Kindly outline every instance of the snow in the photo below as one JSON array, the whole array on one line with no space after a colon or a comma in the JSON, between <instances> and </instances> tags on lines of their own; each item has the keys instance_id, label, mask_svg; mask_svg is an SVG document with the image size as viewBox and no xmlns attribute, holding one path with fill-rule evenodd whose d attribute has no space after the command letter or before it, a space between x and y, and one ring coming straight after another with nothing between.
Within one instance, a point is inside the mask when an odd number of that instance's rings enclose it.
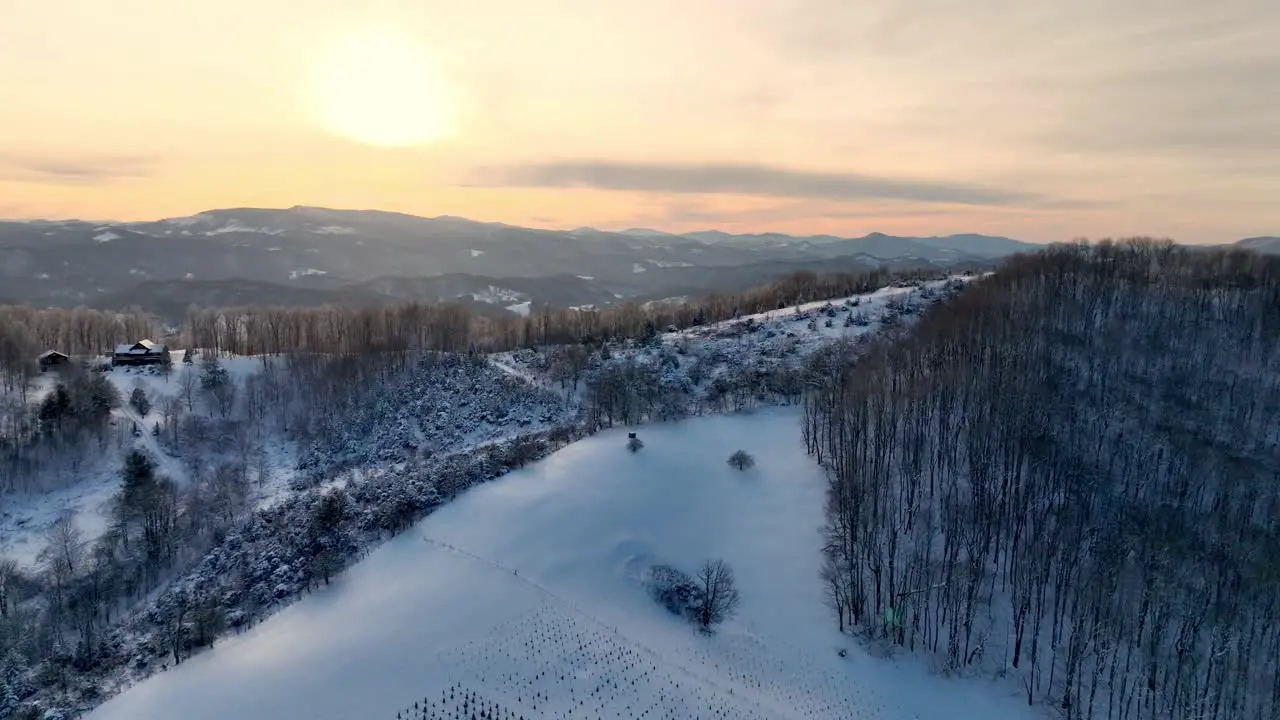
<instances>
[{"instance_id":1,"label":"snow","mask_svg":"<svg viewBox=\"0 0 1280 720\"><path fill-rule=\"evenodd\" d=\"M638 263L633 263L632 273L642 273L646 271L646 268L642 264Z\"/></svg>"},{"instance_id":2,"label":"snow","mask_svg":"<svg viewBox=\"0 0 1280 720\"><path fill-rule=\"evenodd\" d=\"M491 285L482 291L477 293L471 293L472 300L478 302L507 305L523 302L526 296L516 291Z\"/></svg>"},{"instance_id":3,"label":"snow","mask_svg":"<svg viewBox=\"0 0 1280 720\"><path fill-rule=\"evenodd\" d=\"M209 236L230 233L250 233L272 235L280 235L284 233L285 229L262 227L250 227L245 225L239 221L233 219L228 222L222 227L207 231L204 234Z\"/></svg>"},{"instance_id":4,"label":"snow","mask_svg":"<svg viewBox=\"0 0 1280 720\"><path fill-rule=\"evenodd\" d=\"M576 275L577 278L590 281L596 279L592 276Z\"/></svg>"},{"instance_id":5,"label":"snow","mask_svg":"<svg viewBox=\"0 0 1280 720\"><path fill-rule=\"evenodd\" d=\"M194 273L188 272L184 273L184 278L190 280L190 279L194 279L195 277Z\"/></svg>"},{"instance_id":6,"label":"snow","mask_svg":"<svg viewBox=\"0 0 1280 720\"><path fill-rule=\"evenodd\" d=\"M289 276L290 280L295 280L302 276L324 275L328 274L327 271L320 270L313 268L307 268L300 270L294 270L290 271Z\"/></svg>"},{"instance_id":7,"label":"snow","mask_svg":"<svg viewBox=\"0 0 1280 720\"><path fill-rule=\"evenodd\" d=\"M106 243L121 237L119 234L109 231L101 232L93 236L94 240L99 243Z\"/></svg>"},{"instance_id":8,"label":"snow","mask_svg":"<svg viewBox=\"0 0 1280 720\"><path fill-rule=\"evenodd\" d=\"M484 250L470 249L470 254L472 258L478 257L484 254Z\"/></svg>"},{"instance_id":9,"label":"snow","mask_svg":"<svg viewBox=\"0 0 1280 720\"><path fill-rule=\"evenodd\" d=\"M107 530L107 504L118 488L119 462L103 460L80 473L80 480L73 485L37 496L4 496L4 505L0 512L0 557L11 558L27 568L36 566L38 553L43 549L47 530L62 512L73 509L76 514L76 524L87 541L95 539Z\"/></svg>"},{"instance_id":10,"label":"snow","mask_svg":"<svg viewBox=\"0 0 1280 720\"><path fill-rule=\"evenodd\" d=\"M519 315L526 317L531 313L531 301L524 301L524 302L506 306L506 309Z\"/></svg>"},{"instance_id":11,"label":"snow","mask_svg":"<svg viewBox=\"0 0 1280 720\"><path fill-rule=\"evenodd\" d=\"M144 419L126 402L135 386L142 386L153 402L162 395L177 394L177 376L184 367L182 361L185 350L172 351L173 375L167 379L156 368L115 368L106 374L118 390L122 405L112 412L117 424L127 430L136 423L140 431L139 436L130 438L124 448L111 448L77 473L73 484L39 495L4 495L0 513L0 557L10 557L27 566L33 565L37 554L43 548L45 532L62 511L72 510L85 542L92 542L107 529L106 504L117 489L124 451L140 446L152 455L160 471L183 485L190 475L181 460L167 453L148 430L158 418L154 411ZM266 502L286 488L294 473L293 448L277 442L267 444L268 461L272 469L272 483L257 490L261 502ZM220 360L230 375L242 384L245 376L260 371L260 360L252 357L233 357ZM44 375L37 378L30 394L31 402L39 402L54 386L54 376Z\"/></svg>"},{"instance_id":12,"label":"snow","mask_svg":"<svg viewBox=\"0 0 1280 720\"><path fill-rule=\"evenodd\" d=\"M680 261L665 261L661 260L647 259L646 261L652 265L659 268L674 268L693 267L692 263Z\"/></svg>"},{"instance_id":13,"label":"snow","mask_svg":"<svg viewBox=\"0 0 1280 720\"><path fill-rule=\"evenodd\" d=\"M610 431L571 445L534 466L473 489L372 553L333 583L254 628L119 695L87 716L92 720L308 718L318 720L442 717L411 711L415 703L459 704L465 692L524 718L685 717L892 720L977 717L1001 720L1035 717L1006 685L932 677L921 663L873 657L837 631L821 599L818 534L825 481L802 450L795 410L772 410L747 416L718 416L641 429L647 447L635 455L624 451L625 433ZM638 576L651 561L691 570L708 557L724 557L735 569L743 596L741 612L711 637L701 636L647 598ZM723 459L740 446L755 451L758 465L746 474L730 470Z\"/></svg>"},{"instance_id":14,"label":"snow","mask_svg":"<svg viewBox=\"0 0 1280 720\"><path fill-rule=\"evenodd\" d=\"M316 228L312 232L317 234L340 235L353 235L359 232L353 228L331 225Z\"/></svg>"},{"instance_id":15,"label":"snow","mask_svg":"<svg viewBox=\"0 0 1280 720\"><path fill-rule=\"evenodd\" d=\"M827 301L812 302L676 331L660 333L653 344L615 344L611 349L611 359L602 366L636 362L648 367L660 367L664 384L696 398L710 399L719 378L748 370L784 369L798 371L817 350L839 340L854 340L874 334L919 315L922 310L971 278L959 276L948 279L910 285L885 287L869 293ZM506 372L537 379L543 388L557 385L551 380L549 354L533 348L492 355L491 360ZM586 386L582 384L575 395L580 402Z\"/></svg>"}]
</instances>

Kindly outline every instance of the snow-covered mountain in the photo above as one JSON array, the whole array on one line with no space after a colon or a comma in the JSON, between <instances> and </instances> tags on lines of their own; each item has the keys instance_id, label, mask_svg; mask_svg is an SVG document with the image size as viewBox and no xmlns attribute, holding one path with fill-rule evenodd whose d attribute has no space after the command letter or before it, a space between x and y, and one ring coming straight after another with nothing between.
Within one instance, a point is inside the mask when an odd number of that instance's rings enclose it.
<instances>
[{"instance_id":1,"label":"snow-covered mountain","mask_svg":"<svg viewBox=\"0 0 1280 720\"><path fill-rule=\"evenodd\" d=\"M532 306L604 305L624 299L640 300L741 290L798 270L865 270L885 265L895 268L977 265L1036 246L1009 239L972 235L925 238L893 237L876 233L860 238L734 235L713 231L679 235L641 228L612 233L584 227L571 231L538 230L447 216L428 218L378 211L294 207L287 209L230 208L152 222L106 223L78 221L0 222L0 282L5 300L66 306L85 305L109 308L137 306L168 314L175 308L233 303L301 305L455 299L473 303L491 287L520 295L516 302L487 303L498 309L527 302Z\"/></svg>"}]
</instances>

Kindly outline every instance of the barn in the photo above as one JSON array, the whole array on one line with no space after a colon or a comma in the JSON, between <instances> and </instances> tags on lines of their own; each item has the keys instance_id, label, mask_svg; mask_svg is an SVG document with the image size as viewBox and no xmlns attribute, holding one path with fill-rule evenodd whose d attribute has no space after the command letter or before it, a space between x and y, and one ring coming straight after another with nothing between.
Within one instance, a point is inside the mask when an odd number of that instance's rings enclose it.
<instances>
[{"instance_id":1,"label":"barn","mask_svg":"<svg viewBox=\"0 0 1280 720\"><path fill-rule=\"evenodd\" d=\"M115 366L133 366L166 364L170 362L170 353L167 346L145 339L131 345L123 344L116 346L111 363Z\"/></svg>"}]
</instances>

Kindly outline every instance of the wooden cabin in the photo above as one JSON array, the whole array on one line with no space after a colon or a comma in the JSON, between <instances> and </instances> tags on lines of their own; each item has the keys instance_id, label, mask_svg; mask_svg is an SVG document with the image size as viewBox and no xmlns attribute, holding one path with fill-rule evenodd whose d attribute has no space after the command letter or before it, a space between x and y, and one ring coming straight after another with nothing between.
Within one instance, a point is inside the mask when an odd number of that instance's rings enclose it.
<instances>
[{"instance_id":1,"label":"wooden cabin","mask_svg":"<svg viewBox=\"0 0 1280 720\"><path fill-rule=\"evenodd\" d=\"M48 350L37 357L38 363L41 371L44 372L49 370L62 368L70 366L71 362L70 357L66 354L53 350Z\"/></svg>"},{"instance_id":2,"label":"wooden cabin","mask_svg":"<svg viewBox=\"0 0 1280 720\"><path fill-rule=\"evenodd\" d=\"M145 339L131 345L121 344L116 347L112 357L112 366L140 366L166 364L170 362L170 353L167 346Z\"/></svg>"}]
</instances>

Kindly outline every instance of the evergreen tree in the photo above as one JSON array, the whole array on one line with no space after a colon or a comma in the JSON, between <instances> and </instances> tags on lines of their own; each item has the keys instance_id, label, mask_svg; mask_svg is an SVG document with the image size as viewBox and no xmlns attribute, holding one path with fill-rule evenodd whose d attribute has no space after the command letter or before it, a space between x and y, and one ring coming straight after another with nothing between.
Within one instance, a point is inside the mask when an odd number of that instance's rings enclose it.
<instances>
[{"instance_id":1,"label":"evergreen tree","mask_svg":"<svg viewBox=\"0 0 1280 720\"><path fill-rule=\"evenodd\" d=\"M229 375L215 355L205 355L201 361L201 388L206 391L214 391L226 385L229 381Z\"/></svg>"},{"instance_id":2,"label":"evergreen tree","mask_svg":"<svg viewBox=\"0 0 1280 720\"><path fill-rule=\"evenodd\" d=\"M70 414L72 407L71 397L65 385L60 382L52 392L47 395L41 403L39 411L39 418L46 428L61 427L64 417Z\"/></svg>"},{"instance_id":3,"label":"evergreen tree","mask_svg":"<svg viewBox=\"0 0 1280 720\"><path fill-rule=\"evenodd\" d=\"M132 392L129 401L130 406L137 412L139 416L145 417L150 412L151 404L143 387L135 387Z\"/></svg>"}]
</instances>

